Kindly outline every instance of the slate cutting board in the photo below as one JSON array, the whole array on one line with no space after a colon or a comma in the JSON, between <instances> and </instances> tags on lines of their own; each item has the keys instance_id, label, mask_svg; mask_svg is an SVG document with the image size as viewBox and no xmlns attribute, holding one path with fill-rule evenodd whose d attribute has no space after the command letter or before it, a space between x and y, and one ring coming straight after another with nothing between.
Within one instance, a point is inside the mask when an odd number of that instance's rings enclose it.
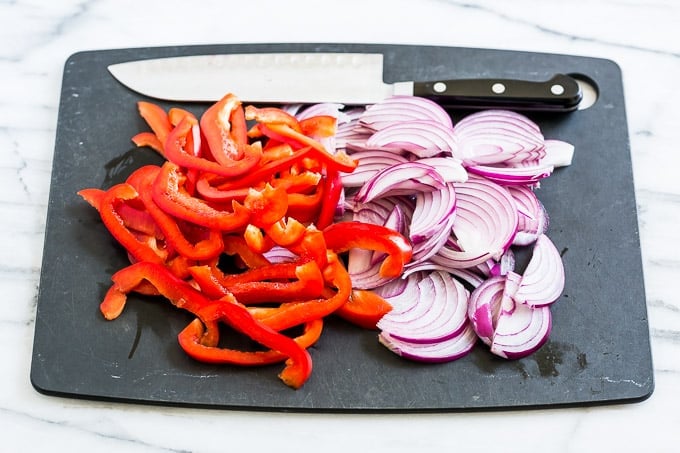
<instances>
[{"instance_id":1,"label":"slate cutting board","mask_svg":"<svg viewBox=\"0 0 680 453\"><path fill-rule=\"evenodd\" d=\"M481 49L395 45L301 44L262 44L254 45L223 45L90 51L74 54L65 64L57 130L36 321L31 380L38 392L68 397L204 407L309 411L450 411L580 405L641 401L653 392L653 377L626 114L620 68L612 61L585 57ZM576 145L573 165L558 170L542 185L539 194L551 217L550 236L563 255L567 278L564 294L553 306L553 329L549 342L532 356L511 362L496 358L480 345L467 357L447 364L423 365L398 358L377 342L375 332L361 330L333 319L312 351L315 372L303 388L294 392L276 378L280 365L249 369L201 364L190 360L177 345L176 336L190 318L160 300L132 297L123 315L113 323L103 320L97 307L110 283L111 274L126 264L125 256L109 236L95 212L75 194L82 187L107 187L125 178L136 166L158 160L152 153L132 149L131 136L147 127L137 115L135 104L141 97L120 85L107 73L107 65L134 59L204 53L265 52L273 51L317 51L382 52L385 56L385 81L466 77L513 77L542 80L557 72L583 74L594 81L599 91L598 103L586 110L555 116L528 115L539 123L546 137L565 140ZM183 105L201 111L202 105Z\"/></svg>"}]
</instances>

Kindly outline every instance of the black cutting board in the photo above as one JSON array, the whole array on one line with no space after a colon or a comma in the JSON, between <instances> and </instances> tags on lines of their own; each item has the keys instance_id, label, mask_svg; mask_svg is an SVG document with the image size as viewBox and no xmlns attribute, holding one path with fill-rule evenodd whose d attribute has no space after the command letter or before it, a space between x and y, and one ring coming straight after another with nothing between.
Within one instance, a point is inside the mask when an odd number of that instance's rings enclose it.
<instances>
[{"instance_id":1,"label":"black cutting board","mask_svg":"<svg viewBox=\"0 0 680 453\"><path fill-rule=\"evenodd\" d=\"M344 44L259 44L255 45L222 45L89 51L75 54L65 64L58 122L35 331L31 379L37 391L59 396L206 407L312 411L446 411L557 406L640 401L653 393L653 376L627 124L620 68L612 60L512 51L425 46ZM107 71L108 64L137 59L204 53L270 52L275 51L382 52L385 56L385 81L482 77L499 77L544 80L554 73L578 73L593 79L600 93L597 103L588 109L562 115L529 115L540 124L546 137L570 141L576 149L572 166L559 169L542 184L539 194L551 216L550 236L563 255L567 278L563 296L553 305L553 329L549 342L535 354L515 362L497 358L479 344L470 355L448 364L424 365L399 358L378 343L375 332L362 330L337 320L330 320L320 341L312 349L314 374L301 390L291 390L277 379L280 365L251 369L200 364L185 356L175 338L190 318L161 300L132 297L122 317L112 322L104 321L97 307L110 283L110 275L126 264L125 256L102 225L96 212L75 194L85 187L106 187L123 179L136 166L156 160L153 154L134 149L129 138L147 127L137 115L135 102L142 98L119 84ZM185 105L198 111L206 106Z\"/></svg>"}]
</instances>

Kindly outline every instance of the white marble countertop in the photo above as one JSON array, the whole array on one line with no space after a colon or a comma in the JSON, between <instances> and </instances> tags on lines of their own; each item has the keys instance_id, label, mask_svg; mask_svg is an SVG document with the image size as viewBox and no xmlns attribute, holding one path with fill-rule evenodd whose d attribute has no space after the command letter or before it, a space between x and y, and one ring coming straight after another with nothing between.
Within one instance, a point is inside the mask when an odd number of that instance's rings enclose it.
<instances>
[{"instance_id":1,"label":"white marble countertop","mask_svg":"<svg viewBox=\"0 0 680 453\"><path fill-rule=\"evenodd\" d=\"M680 41L674 38L680 15L680 3L675 0L538 1L372 0L324 0L231 2L216 0L196 2L125 0L0 0L0 169L5 184L0 199L2 221L0 279L5 296L0 311L0 426L2 451L224 451L241 449L288 451L433 451L474 450L579 452L678 451L680 440L680 289L677 230L680 219L680 187L676 173L680 168L676 136L680 114ZM654 364L655 393L642 403L598 407L499 412L406 415L312 414L206 410L109 403L42 396L33 389L29 379L37 293L62 72L65 59L80 50L169 45L237 43L253 42L361 42L444 45L550 52L609 58L620 64L623 74L631 143Z\"/></svg>"}]
</instances>

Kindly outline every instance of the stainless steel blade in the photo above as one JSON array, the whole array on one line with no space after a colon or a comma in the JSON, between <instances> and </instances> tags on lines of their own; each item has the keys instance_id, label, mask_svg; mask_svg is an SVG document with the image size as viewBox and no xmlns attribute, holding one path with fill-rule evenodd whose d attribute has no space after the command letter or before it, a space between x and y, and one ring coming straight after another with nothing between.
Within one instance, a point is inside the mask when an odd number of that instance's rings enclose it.
<instances>
[{"instance_id":1,"label":"stainless steel blade","mask_svg":"<svg viewBox=\"0 0 680 453\"><path fill-rule=\"evenodd\" d=\"M107 68L115 78L131 89L150 97L174 101L214 102L230 92L238 95L241 100L248 102L273 103L309 103L332 102L347 104L368 104L377 102L393 94L412 94L412 83L387 84L383 82L383 55L358 53L258 53L246 54L200 55L135 61L111 65Z\"/></svg>"}]
</instances>

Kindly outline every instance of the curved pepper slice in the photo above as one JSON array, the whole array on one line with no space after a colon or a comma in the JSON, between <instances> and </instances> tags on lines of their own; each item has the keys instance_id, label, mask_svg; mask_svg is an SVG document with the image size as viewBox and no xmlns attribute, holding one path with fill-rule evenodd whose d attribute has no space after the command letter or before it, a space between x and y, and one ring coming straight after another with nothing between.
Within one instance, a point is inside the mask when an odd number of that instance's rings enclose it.
<instances>
[{"instance_id":1,"label":"curved pepper slice","mask_svg":"<svg viewBox=\"0 0 680 453\"><path fill-rule=\"evenodd\" d=\"M404 265L412 258L412 247L406 238L394 230L383 226L354 221L347 221L333 224L322 230L328 248L338 253L345 252L352 248L360 248L388 253L380 268L380 275L384 277L396 277L402 274Z\"/></svg>"},{"instance_id":2,"label":"curved pepper slice","mask_svg":"<svg viewBox=\"0 0 680 453\"><path fill-rule=\"evenodd\" d=\"M244 154L240 159L220 162L212 161L198 155L198 149L200 149L200 130L197 118L190 116L184 116L179 123L169 134L164 147L166 159L180 166L195 169L229 177L235 177L247 173L257 165L261 157L262 151L260 145L244 145ZM186 148L194 148L189 150Z\"/></svg>"},{"instance_id":3,"label":"curved pepper slice","mask_svg":"<svg viewBox=\"0 0 680 453\"><path fill-rule=\"evenodd\" d=\"M137 105L140 116L144 119L151 129L158 141L158 143L156 143L149 139L150 143L145 143L150 145L162 154L164 153L163 146L167 138L173 127L166 112L159 106L153 103L143 101L139 101ZM160 149L156 149L157 144L160 144ZM138 137L138 141L143 138ZM133 138L134 142L139 145ZM147 141L146 137L143 141Z\"/></svg>"},{"instance_id":4,"label":"curved pepper slice","mask_svg":"<svg viewBox=\"0 0 680 453\"><path fill-rule=\"evenodd\" d=\"M152 198L153 186L161 167L153 166L145 166L136 170L139 196L146 209L163 233L164 237L171 247L184 257L191 260L207 260L218 256L223 248L222 232L215 229L206 229L205 234L206 238L193 243L188 240L175 219L159 208Z\"/></svg>"},{"instance_id":5,"label":"curved pepper slice","mask_svg":"<svg viewBox=\"0 0 680 453\"><path fill-rule=\"evenodd\" d=\"M221 364L225 363L246 366L257 366L277 363L286 360L287 356L276 350L258 351L244 351L206 346L200 342L205 333L203 323L197 318L188 325L178 336L179 344L188 355L201 362ZM322 332L324 323L322 319L316 319L305 324L303 333L293 339L299 346L306 349L314 344L319 339Z\"/></svg>"},{"instance_id":6,"label":"curved pepper slice","mask_svg":"<svg viewBox=\"0 0 680 453\"><path fill-rule=\"evenodd\" d=\"M346 303L352 292L352 284L350 276L336 255L331 253L328 259L328 265L323 271L325 282L336 289L335 293L327 287L325 291L327 297L298 302L284 303L272 310L267 316L263 317L262 321L276 330L284 330L309 321L327 316L333 313Z\"/></svg>"},{"instance_id":7,"label":"curved pepper slice","mask_svg":"<svg viewBox=\"0 0 680 453\"><path fill-rule=\"evenodd\" d=\"M201 321L218 322L223 322L264 346L283 354L289 358L283 371L279 374L279 378L287 385L295 389L299 388L307 381L312 371L312 361L309 352L293 340L261 321L253 317L247 308L237 302L233 295L229 294L223 297L211 305L203 307L197 315ZM214 352L218 348L212 345ZM233 364L240 364L234 360Z\"/></svg>"},{"instance_id":8,"label":"curved pepper slice","mask_svg":"<svg viewBox=\"0 0 680 453\"><path fill-rule=\"evenodd\" d=\"M141 261L119 271L112 277L114 284L107 293L100 307L106 319L113 319L121 313L126 301L126 294L136 288L142 281L148 281L175 306L188 311L197 316L208 329L194 341L210 348L216 348L219 340L218 322L224 322L257 342L271 349L278 351L291 359L279 376L288 385L294 388L301 387L311 374L312 364L310 354L292 339L280 333L253 317L243 305L238 304L233 295L228 294L217 300L209 300L186 282L172 275L168 269L163 266Z\"/></svg>"},{"instance_id":9,"label":"curved pepper slice","mask_svg":"<svg viewBox=\"0 0 680 453\"><path fill-rule=\"evenodd\" d=\"M183 188L186 178L177 165L167 161L163 165L153 186L153 200L166 212L192 223L225 232L235 231L242 228L248 223L250 216L249 210L237 202L233 200L231 212L214 209L201 199L193 197Z\"/></svg>"},{"instance_id":10,"label":"curved pepper slice","mask_svg":"<svg viewBox=\"0 0 680 453\"><path fill-rule=\"evenodd\" d=\"M230 167L243 158L248 142L246 120L241 102L235 94L228 93L206 110L200 118L200 127L206 139L211 154L215 161L224 166ZM256 155L246 156L248 164L257 165L261 154L255 160ZM246 173L250 169L247 169L240 174Z\"/></svg>"},{"instance_id":11,"label":"curved pepper slice","mask_svg":"<svg viewBox=\"0 0 680 453\"><path fill-rule=\"evenodd\" d=\"M111 187L101 197L99 210L102 221L111 234L128 252L136 261L146 261L154 263L163 263L167 257L167 255L151 247L148 241L143 241L128 228L125 221L118 212L118 208L122 202L138 199L138 194L134 187L126 183L121 183Z\"/></svg>"},{"instance_id":12,"label":"curved pepper slice","mask_svg":"<svg viewBox=\"0 0 680 453\"><path fill-rule=\"evenodd\" d=\"M233 294L239 302L246 305L250 304L293 301L320 297L325 286L325 282L321 271L313 260L306 263L280 263L255 269L244 273L231 276L222 274L217 268L208 266L195 266L188 269L202 290L211 297L220 297L229 293Z\"/></svg>"},{"instance_id":13,"label":"curved pepper slice","mask_svg":"<svg viewBox=\"0 0 680 453\"><path fill-rule=\"evenodd\" d=\"M347 302L335 312L336 315L358 326L368 329L376 329L376 324L383 316L391 311L393 307L383 298L372 291L368 290L364 290L354 289L350 297Z\"/></svg>"},{"instance_id":14,"label":"curved pepper slice","mask_svg":"<svg viewBox=\"0 0 680 453\"><path fill-rule=\"evenodd\" d=\"M279 123L268 123L270 124L259 123L257 127L266 136L281 142L290 144L295 148L311 147L315 152L315 156L330 168L345 172L351 172L357 167L357 162L342 151L335 154L330 154L320 142L297 131L285 124Z\"/></svg>"}]
</instances>

